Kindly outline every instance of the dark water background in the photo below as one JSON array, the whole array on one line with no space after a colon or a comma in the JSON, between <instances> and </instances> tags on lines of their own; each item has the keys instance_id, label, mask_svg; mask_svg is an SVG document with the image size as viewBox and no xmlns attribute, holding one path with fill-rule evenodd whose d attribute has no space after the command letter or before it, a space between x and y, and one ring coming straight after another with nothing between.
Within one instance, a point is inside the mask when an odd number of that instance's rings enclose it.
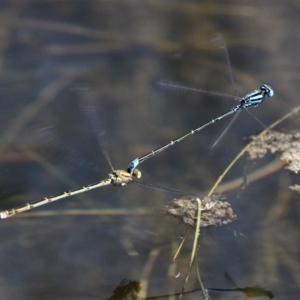
<instances>
[{"instance_id":1,"label":"dark water background","mask_svg":"<svg viewBox=\"0 0 300 300\"><path fill-rule=\"evenodd\" d=\"M264 124L269 125L298 104L299 86L300 4L296 1L120 1L31 0L27 1L1 1L0 36L0 80L1 102L0 118L1 210L6 209L104 179L111 170L83 112L82 93L96 98L101 133L105 130L107 149L115 169L125 169L130 161L229 110L235 103L231 100L197 94L174 92L160 89L154 84L159 80L167 80L205 89L234 93L226 72L226 64L220 52L210 41L214 33L222 33L226 41L238 94L242 96L266 83L274 88L275 96L251 111ZM98 295L99 299L108 298L122 278L142 281L144 297L180 291L188 266L192 237L187 242L175 266L169 263L185 227L165 214L165 207L174 195L132 185L122 189L109 186L79 196L66 199L0 222L0 299L90 299L88 295ZM298 176L282 170L251 183L243 190L238 188L226 194L239 219L228 226L204 230L201 237L200 268L205 286L217 288L234 288L226 278L226 272L242 287L259 285L273 292L277 299L299 299L299 196L287 190L290 183L299 182ZM212 151L207 150L230 120L224 120L143 163L140 167L143 174L142 181L192 192L205 193L214 183L225 168L247 142L248 137L261 131L264 127L243 111L226 136ZM276 159L270 155L266 159L254 162L239 161L225 179L226 183L260 168ZM242 293L214 293L210 299L246 299ZM281 130L296 129L299 124L295 118L279 126ZM199 287L194 268L186 290ZM199 299L202 294L196 293L185 297ZM173 277L180 272L179 278Z\"/></svg>"}]
</instances>

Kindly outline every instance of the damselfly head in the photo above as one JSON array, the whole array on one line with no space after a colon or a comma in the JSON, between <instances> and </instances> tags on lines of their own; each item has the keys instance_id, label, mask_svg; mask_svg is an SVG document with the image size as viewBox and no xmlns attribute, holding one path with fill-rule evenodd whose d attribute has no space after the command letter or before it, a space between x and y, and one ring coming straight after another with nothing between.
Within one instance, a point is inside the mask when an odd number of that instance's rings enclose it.
<instances>
[{"instance_id":1,"label":"damselfly head","mask_svg":"<svg viewBox=\"0 0 300 300\"><path fill-rule=\"evenodd\" d=\"M132 173L132 176L138 179L141 178L142 173L140 173L142 172L137 169L134 169Z\"/></svg>"},{"instance_id":2,"label":"damselfly head","mask_svg":"<svg viewBox=\"0 0 300 300\"><path fill-rule=\"evenodd\" d=\"M273 97L274 93L274 90L269 86L265 84L263 84L262 86L261 84L260 90L269 97Z\"/></svg>"}]
</instances>

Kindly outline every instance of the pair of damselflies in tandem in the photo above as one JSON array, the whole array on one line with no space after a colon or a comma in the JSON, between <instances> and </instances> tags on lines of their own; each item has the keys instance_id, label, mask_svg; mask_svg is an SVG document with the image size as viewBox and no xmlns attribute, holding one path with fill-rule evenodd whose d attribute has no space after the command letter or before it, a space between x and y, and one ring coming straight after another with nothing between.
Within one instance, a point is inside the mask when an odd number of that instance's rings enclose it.
<instances>
[{"instance_id":1,"label":"pair of damselflies in tandem","mask_svg":"<svg viewBox=\"0 0 300 300\"><path fill-rule=\"evenodd\" d=\"M137 168L138 165L153 156L182 141L186 138L196 133L230 115L235 113L239 113L241 110L257 106L263 102L266 96L271 97L275 94L273 90L268 84L262 84L259 90L255 90L241 98L226 94L184 87L179 85L162 82L159 82L159 85L165 87L185 90L196 91L213 95L229 97L239 100L238 104L225 113L215 118L201 126L183 135L176 139L171 141L163 146L156 149L142 156L135 159L131 162L126 170L116 170L114 169L108 156L106 154L105 156L111 168L112 172L108 174L108 178L87 186L84 186L78 189L61 193L61 194L55 196L47 197L41 200L11 209L0 212L0 218L4 219L25 211L71 196L86 192L90 190L109 185L124 187L135 180L141 178L141 173ZM235 86L231 72L229 57L224 39L220 34L217 38L221 43L220 49L221 47L225 53L227 64L232 85ZM90 116L93 115L91 119L96 120L98 116L95 116L95 111L89 111ZM95 133L99 143L101 144L101 140L99 132L96 131Z\"/></svg>"},{"instance_id":2,"label":"pair of damselflies in tandem","mask_svg":"<svg viewBox=\"0 0 300 300\"><path fill-rule=\"evenodd\" d=\"M269 86L265 84L260 86L260 90L255 90L239 100L239 104L235 106L230 110L224 114L187 133L161 147L158 148L152 151L147 154L133 160L128 167L127 170L114 170L109 159L107 158L112 170L112 172L108 174L108 178L87 186L84 186L78 189L64 192L58 195L44 198L38 201L0 212L0 218L3 219L10 217L14 215L52 202L68 197L89 191L90 190L109 185L124 187L135 180L141 178L141 172L136 168L139 164L179 142L191 135L202 130L208 126L232 114L248 108L257 106L263 102L266 96L271 97L274 95L274 90Z\"/></svg>"}]
</instances>

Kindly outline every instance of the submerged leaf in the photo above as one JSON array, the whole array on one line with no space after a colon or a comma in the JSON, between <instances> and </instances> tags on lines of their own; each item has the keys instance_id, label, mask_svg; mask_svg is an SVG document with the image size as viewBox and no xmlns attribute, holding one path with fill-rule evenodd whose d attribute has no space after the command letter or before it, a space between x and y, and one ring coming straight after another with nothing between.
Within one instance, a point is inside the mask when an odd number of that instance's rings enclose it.
<instances>
[{"instance_id":1,"label":"submerged leaf","mask_svg":"<svg viewBox=\"0 0 300 300\"><path fill-rule=\"evenodd\" d=\"M203 227L212 226L216 226L229 223L237 216L234 214L230 204L226 201L224 196L220 195L213 195L210 197L205 197L202 199L200 199L202 204L201 213L201 219L200 226ZM184 223L194 227L196 226L197 218L198 204L195 196L190 196L177 199L173 199L167 206L167 213L177 218Z\"/></svg>"},{"instance_id":2,"label":"submerged leaf","mask_svg":"<svg viewBox=\"0 0 300 300\"><path fill-rule=\"evenodd\" d=\"M285 168L297 174L300 169L300 131L294 131L289 133L270 132L263 136L258 137L253 137L253 142L252 140L251 146L248 150L249 157L251 160L262 157L269 151L272 153L280 152L280 159L285 161L287 165Z\"/></svg>"}]
</instances>

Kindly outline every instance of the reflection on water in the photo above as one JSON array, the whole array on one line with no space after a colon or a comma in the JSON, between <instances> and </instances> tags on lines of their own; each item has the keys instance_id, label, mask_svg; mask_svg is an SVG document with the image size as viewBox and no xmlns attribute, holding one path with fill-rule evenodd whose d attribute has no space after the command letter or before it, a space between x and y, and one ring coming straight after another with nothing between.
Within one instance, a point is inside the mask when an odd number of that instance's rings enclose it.
<instances>
[{"instance_id":1,"label":"reflection on water","mask_svg":"<svg viewBox=\"0 0 300 300\"><path fill-rule=\"evenodd\" d=\"M109 151L114 168L125 169L129 162L230 109L234 104L229 100L188 93L171 93L158 89L154 83L162 79L210 90L232 93L224 61L210 41L212 34L222 31L229 49L233 73L240 96L265 82L274 88L275 96L251 113L267 126L297 105L298 79L297 73L299 36L292 30L299 27L299 6L297 1L277 3L270 0L258 3L234 1L221 5L207 0L200 4L194 1L145 1L140 3L129 1L32 1L23 2L1 2L0 85L2 103L0 113L1 210L19 205L98 181L106 176L111 170L83 113L78 90L85 89L94 94L104 113L99 118L106 119ZM1 222L0 232L1 240L0 299L28 299L37 292L48 294L72 286L79 292L107 296L113 290L112 286L122 278L133 278L146 283L145 295L167 294L180 288L186 275L193 237L188 238L175 266L168 263L187 227L166 216L166 205L175 195L131 185L123 189L108 187L89 192ZM264 168L275 157L269 156L254 163L241 159L226 176L225 182L243 176L245 189L236 189L226 195L239 219L222 227L202 230L199 256L201 275L205 286L226 286L221 275L227 270L243 286L262 286L282 299L299 299L298 246L298 195L289 192L287 186L297 182L297 175L292 175L283 170L260 178L249 185L247 175ZM197 194L210 189L225 168L248 141L244 139L263 130L262 126L243 111L222 141L210 152L206 150L218 134L228 123L224 120L145 162L141 169L144 181ZM54 147L42 138L38 128L52 128ZM297 118L291 118L275 130L295 129ZM197 277L193 269L186 289L199 288ZM240 297L222 293L213 299Z\"/></svg>"}]
</instances>

